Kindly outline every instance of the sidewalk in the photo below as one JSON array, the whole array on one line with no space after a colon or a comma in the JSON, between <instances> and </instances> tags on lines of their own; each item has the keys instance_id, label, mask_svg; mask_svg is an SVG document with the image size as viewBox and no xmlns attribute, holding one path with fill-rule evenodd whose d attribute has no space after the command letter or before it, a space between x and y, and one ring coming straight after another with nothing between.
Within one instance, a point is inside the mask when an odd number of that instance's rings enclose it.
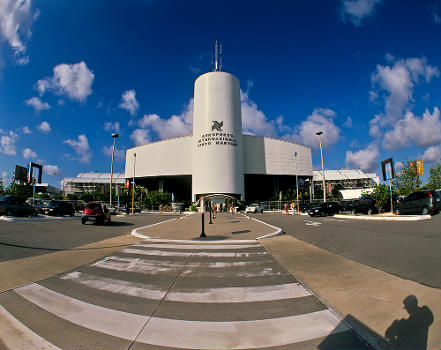
<instances>
[{"instance_id":1,"label":"sidewalk","mask_svg":"<svg viewBox=\"0 0 441 350\"><path fill-rule=\"evenodd\" d=\"M389 348L384 341L385 332L395 320L406 319L410 316L403 307L403 300L410 295L417 296L419 308L426 305L434 315L434 321L429 330L427 349L440 349L441 343L441 290L427 287L415 282L403 279L387 273L334 254L297 239L291 236L282 236L259 241L265 248L300 281L315 293L332 309L339 313L348 324L375 347L380 348Z\"/></svg>"},{"instance_id":2,"label":"sidewalk","mask_svg":"<svg viewBox=\"0 0 441 350\"><path fill-rule=\"evenodd\" d=\"M132 231L133 235L142 238L177 240L196 240L201 241L224 240L242 240L259 239L267 235L277 235L281 233L279 228L270 225L237 213L233 214L224 212L218 214L216 218L211 220L213 224L209 224L209 213L204 213L204 218L205 222L204 227L206 238L200 238L202 227L202 222L201 213L196 213L185 216L180 219L172 219L163 223L139 228Z\"/></svg>"}]
</instances>

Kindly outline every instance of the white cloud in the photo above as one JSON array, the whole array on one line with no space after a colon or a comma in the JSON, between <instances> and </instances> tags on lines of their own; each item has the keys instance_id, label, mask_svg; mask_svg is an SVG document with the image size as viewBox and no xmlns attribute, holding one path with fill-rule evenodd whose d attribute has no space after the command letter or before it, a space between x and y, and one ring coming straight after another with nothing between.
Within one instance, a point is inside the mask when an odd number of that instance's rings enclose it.
<instances>
[{"instance_id":1,"label":"white cloud","mask_svg":"<svg viewBox=\"0 0 441 350\"><path fill-rule=\"evenodd\" d=\"M68 98L82 102L92 93L91 87L94 80L94 73L88 69L85 62L81 62L74 64L62 64L58 65L53 68L54 73L52 77L47 77L37 82L36 87L41 96L47 90L55 91L54 92L59 95L66 95Z\"/></svg>"},{"instance_id":2,"label":"white cloud","mask_svg":"<svg viewBox=\"0 0 441 350\"><path fill-rule=\"evenodd\" d=\"M378 162L379 152L378 147L374 144L370 144L364 149L362 149L356 152L348 151L346 153L346 161L345 159L346 166L351 167L365 171L371 172L376 170L378 166Z\"/></svg>"},{"instance_id":3,"label":"white cloud","mask_svg":"<svg viewBox=\"0 0 441 350\"><path fill-rule=\"evenodd\" d=\"M25 159L29 159L36 158L39 156L34 151L29 148L26 148L22 150L22 155Z\"/></svg>"},{"instance_id":4,"label":"white cloud","mask_svg":"<svg viewBox=\"0 0 441 350\"><path fill-rule=\"evenodd\" d=\"M104 130L114 133L115 131L116 133L120 132L120 126L119 122L114 122L106 121L104 124Z\"/></svg>"},{"instance_id":5,"label":"white cloud","mask_svg":"<svg viewBox=\"0 0 441 350\"><path fill-rule=\"evenodd\" d=\"M62 171L57 167L59 166L53 165L44 165L43 168L43 172L47 173L47 174L59 177L61 177L63 176Z\"/></svg>"},{"instance_id":6,"label":"white cloud","mask_svg":"<svg viewBox=\"0 0 441 350\"><path fill-rule=\"evenodd\" d=\"M137 100L136 99L136 93L134 89L133 89L125 91L122 95L121 100L119 107L126 110L133 116L136 114L139 108L139 104Z\"/></svg>"},{"instance_id":7,"label":"white cloud","mask_svg":"<svg viewBox=\"0 0 441 350\"><path fill-rule=\"evenodd\" d=\"M349 116L347 116L347 118L344 124L342 125L348 128L351 128L353 124L352 118Z\"/></svg>"},{"instance_id":8,"label":"white cloud","mask_svg":"<svg viewBox=\"0 0 441 350\"><path fill-rule=\"evenodd\" d=\"M8 133L0 129L0 134L7 134L0 137L0 153L3 153L7 155L16 155L16 147L15 143L18 137L18 135L10 130Z\"/></svg>"},{"instance_id":9,"label":"white cloud","mask_svg":"<svg viewBox=\"0 0 441 350\"><path fill-rule=\"evenodd\" d=\"M135 129L132 133L130 137L133 140L135 144L135 146L142 145L146 144L151 142L151 139L150 139L148 130L144 129Z\"/></svg>"},{"instance_id":10,"label":"white cloud","mask_svg":"<svg viewBox=\"0 0 441 350\"><path fill-rule=\"evenodd\" d=\"M426 149L422 157L423 161L429 163L433 163L441 161L441 145L437 145L439 146L433 146Z\"/></svg>"},{"instance_id":11,"label":"white cloud","mask_svg":"<svg viewBox=\"0 0 441 350\"><path fill-rule=\"evenodd\" d=\"M124 160L125 158L126 153L125 150L120 150L116 148L115 149L115 159L118 160ZM103 146L102 149L102 153L106 156L111 157L112 155L113 149L113 145L108 145L110 146Z\"/></svg>"},{"instance_id":12,"label":"white cloud","mask_svg":"<svg viewBox=\"0 0 441 350\"><path fill-rule=\"evenodd\" d=\"M377 136L381 134L381 128L389 125L393 125L396 121L402 118L404 113L408 110L411 102L413 102L413 92L415 85L420 83L423 79L427 84L434 77L439 77L440 75L438 68L431 66L427 63L427 58L412 58L396 60L393 65L383 66L378 64L376 70L371 76L372 91L370 93L370 97L382 97L385 103L385 112L377 115L370 122L370 134ZM389 62L394 58L389 57Z\"/></svg>"},{"instance_id":13,"label":"white cloud","mask_svg":"<svg viewBox=\"0 0 441 350\"><path fill-rule=\"evenodd\" d=\"M402 163L404 162L399 161L395 163L395 172L398 173L400 171L404 164Z\"/></svg>"},{"instance_id":14,"label":"white cloud","mask_svg":"<svg viewBox=\"0 0 441 350\"><path fill-rule=\"evenodd\" d=\"M319 149L319 140L316 134L318 131L322 131L321 139L323 147L328 147L338 142L340 137L340 128L336 126L333 119L336 115L335 111L331 110L332 109L315 108L312 114L307 117L296 129L293 135L287 137L301 144Z\"/></svg>"},{"instance_id":15,"label":"white cloud","mask_svg":"<svg viewBox=\"0 0 441 350\"><path fill-rule=\"evenodd\" d=\"M25 104L29 106L33 107L36 112L40 112L40 111L49 109L50 107L48 103L42 101L40 98L36 97L33 97L29 99L24 101Z\"/></svg>"},{"instance_id":16,"label":"white cloud","mask_svg":"<svg viewBox=\"0 0 441 350\"><path fill-rule=\"evenodd\" d=\"M82 163L89 164L92 156L92 152L89 146L88 140L86 136L83 134L79 135L78 136L78 140L72 140L68 139L63 141L63 143L65 143L71 146L79 157L79 158L76 159Z\"/></svg>"},{"instance_id":17,"label":"white cloud","mask_svg":"<svg viewBox=\"0 0 441 350\"><path fill-rule=\"evenodd\" d=\"M407 112L404 118L398 121L392 130L387 131L384 136L383 146L388 150L403 148L410 145L412 143L414 143L420 147L425 147L437 145L441 143L441 126L440 111L436 106L432 114L427 108L422 117L415 116L412 112Z\"/></svg>"},{"instance_id":18,"label":"white cloud","mask_svg":"<svg viewBox=\"0 0 441 350\"><path fill-rule=\"evenodd\" d=\"M276 137L277 133L276 128L274 122L268 120L264 113L258 109L257 104L249 98L248 92L243 92L242 89L240 93L241 101L242 123L243 132L246 134L263 136L272 137Z\"/></svg>"},{"instance_id":19,"label":"white cloud","mask_svg":"<svg viewBox=\"0 0 441 350\"><path fill-rule=\"evenodd\" d=\"M174 115L167 119L162 118L155 114L144 115L137 123L140 128L154 131L158 135L160 139L166 139L190 135L192 134L193 108L193 97L185 107L183 112L178 115ZM139 130L136 135L138 140L148 139L148 133L141 133Z\"/></svg>"},{"instance_id":20,"label":"white cloud","mask_svg":"<svg viewBox=\"0 0 441 350\"><path fill-rule=\"evenodd\" d=\"M51 127L49 123L45 121L41 122L41 123L37 125L37 129L44 133L49 133L51 131Z\"/></svg>"},{"instance_id":21,"label":"white cloud","mask_svg":"<svg viewBox=\"0 0 441 350\"><path fill-rule=\"evenodd\" d=\"M28 126L23 126L25 127L21 127L20 130L23 134L31 134L32 132Z\"/></svg>"},{"instance_id":22,"label":"white cloud","mask_svg":"<svg viewBox=\"0 0 441 350\"><path fill-rule=\"evenodd\" d=\"M345 22L348 20L352 22L356 26L360 26L365 18L372 16L375 11L375 7L380 4L383 0L342 0L341 5L340 14L343 21Z\"/></svg>"},{"instance_id":23,"label":"white cloud","mask_svg":"<svg viewBox=\"0 0 441 350\"><path fill-rule=\"evenodd\" d=\"M31 8L31 0L2 0L0 3L0 44L6 41L12 49L18 65L24 65L29 62L29 58L26 54L26 46L24 42L32 35L31 28L34 21L38 16L39 12L38 10L33 11Z\"/></svg>"}]
</instances>

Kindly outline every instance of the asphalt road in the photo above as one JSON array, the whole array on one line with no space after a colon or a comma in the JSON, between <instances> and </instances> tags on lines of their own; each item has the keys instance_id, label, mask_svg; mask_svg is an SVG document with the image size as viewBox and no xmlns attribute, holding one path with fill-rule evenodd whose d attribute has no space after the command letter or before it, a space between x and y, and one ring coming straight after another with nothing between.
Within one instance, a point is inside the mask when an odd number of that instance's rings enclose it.
<instances>
[{"instance_id":1,"label":"asphalt road","mask_svg":"<svg viewBox=\"0 0 441 350\"><path fill-rule=\"evenodd\" d=\"M250 215L253 217L282 228L285 232L299 239L336 254L347 257L352 260L431 287L441 288L441 214L435 215L430 220L394 222L388 221L372 221L344 219L339 219L331 217L312 217L302 215L296 216L266 213Z\"/></svg>"},{"instance_id":2,"label":"asphalt road","mask_svg":"<svg viewBox=\"0 0 441 350\"><path fill-rule=\"evenodd\" d=\"M79 216L72 219L68 218L59 220L42 221L12 222L0 221L0 262L45 254L57 251L71 249L87 244L127 234L129 234L134 228L149 225L174 218L180 215L141 214L141 215L122 217L112 216L112 223L109 225L97 225L90 223L82 225Z\"/></svg>"}]
</instances>

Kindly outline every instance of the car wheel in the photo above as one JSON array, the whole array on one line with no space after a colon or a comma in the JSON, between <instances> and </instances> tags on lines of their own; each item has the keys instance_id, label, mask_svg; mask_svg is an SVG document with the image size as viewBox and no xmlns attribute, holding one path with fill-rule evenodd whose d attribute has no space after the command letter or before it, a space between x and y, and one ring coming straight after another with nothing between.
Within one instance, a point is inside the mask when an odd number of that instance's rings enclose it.
<instances>
[{"instance_id":1,"label":"car wheel","mask_svg":"<svg viewBox=\"0 0 441 350\"><path fill-rule=\"evenodd\" d=\"M111 220L110 216L107 220L106 224L109 225L111 224Z\"/></svg>"},{"instance_id":2,"label":"car wheel","mask_svg":"<svg viewBox=\"0 0 441 350\"><path fill-rule=\"evenodd\" d=\"M373 213L373 211L370 207L367 212L368 215L372 215Z\"/></svg>"},{"instance_id":3,"label":"car wheel","mask_svg":"<svg viewBox=\"0 0 441 350\"><path fill-rule=\"evenodd\" d=\"M401 214L400 209L397 208L395 211L395 215L400 215Z\"/></svg>"},{"instance_id":4,"label":"car wheel","mask_svg":"<svg viewBox=\"0 0 441 350\"><path fill-rule=\"evenodd\" d=\"M428 207L424 206L421 212L422 215L428 215L429 211Z\"/></svg>"},{"instance_id":5,"label":"car wheel","mask_svg":"<svg viewBox=\"0 0 441 350\"><path fill-rule=\"evenodd\" d=\"M356 214L356 213L355 209L352 209L351 212L351 214Z\"/></svg>"},{"instance_id":6,"label":"car wheel","mask_svg":"<svg viewBox=\"0 0 441 350\"><path fill-rule=\"evenodd\" d=\"M82 224L85 225L86 224L86 220L84 219L82 219Z\"/></svg>"},{"instance_id":7,"label":"car wheel","mask_svg":"<svg viewBox=\"0 0 441 350\"><path fill-rule=\"evenodd\" d=\"M12 210L8 208L6 211L6 216L13 216L13 214Z\"/></svg>"},{"instance_id":8,"label":"car wheel","mask_svg":"<svg viewBox=\"0 0 441 350\"><path fill-rule=\"evenodd\" d=\"M264 212L262 208L261 213L263 213Z\"/></svg>"}]
</instances>

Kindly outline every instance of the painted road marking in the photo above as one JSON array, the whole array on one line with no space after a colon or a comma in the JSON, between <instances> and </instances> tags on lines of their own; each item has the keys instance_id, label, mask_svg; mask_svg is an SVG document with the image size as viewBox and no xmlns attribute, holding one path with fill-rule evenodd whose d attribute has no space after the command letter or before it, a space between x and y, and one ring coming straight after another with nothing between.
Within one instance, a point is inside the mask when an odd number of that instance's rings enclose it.
<instances>
[{"instance_id":1,"label":"painted road marking","mask_svg":"<svg viewBox=\"0 0 441 350\"><path fill-rule=\"evenodd\" d=\"M194 292L168 292L166 300L178 302L220 303L254 302L265 301L272 301L309 296L312 294L304 288L298 283L290 283L286 284L265 286L241 287L228 287L218 288L198 289ZM139 297L147 299L162 300L167 292L156 288L152 285L125 281L102 277L95 276L79 272L73 272L60 277L63 280L70 280L74 282L91 288L118 294Z\"/></svg>"},{"instance_id":2,"label":"painted road marking","mask_svg":"<svg viewBox=\"0 0 441 350\"><path fill-rule=\"evenodd\" d=\"M249 253L220 252L178 252L170 251L152 250L148 250L129 248L125 248L119 252L130 254L134 254L154 256L166 256L187 257L190 255L200 257L226 257L245 258L252 257L258 255L265 255L269 254L265 251L261 252Z\"/></svg>"},{"instance_id":3,"label":"painted road marking","mask_svg":"<svg viewBox=\"0 0 441 350\"><path fill-rule=\"evenodd\" d=\"M93 264L90 266L111 270L156 275L166 273L177 273L182 269L184 265L175 264L170 261L147 260L138 258L126 258L114 256L109 256ZM254 266L258 263L273 262L272 260L266 261L236 262L229 263L227 262L201 263L194 263L185 265L186 270L181 273L187 275L195 273L202 273L204 268L216 268L225 269L228 273L228 269L234 267L241 267ZM255 272L239 272L234 276L239 277L251 277L277 275L281 275L283 272L275 272L271 267L267 267ZM219 277L224 275L218 271L212 271L210 276ZM192 268L189 270L186 268Z\"/></svg>"},{"instance_id":4,"label":"painted road marking","mask_svg":"<svg viewBox=\"0 0 441 350\"><path fill-rule=\"evenodd\" d=\"M18 288L14 290L18 294L32 303L45 310L63 319L75 324L106 334L125 339L134 340L144 326L148 319L148 317L105 308L77 300L59 293L53 291L35 283L27 286Z\"/></svg>"},{"instance_id":5,"label":"painted road marking","mask_svg":"<svg viewBox=\"0 0 441 350\"><path fill-rule=\"evenodd\" d=\"M5 308L0 305L0 338L2 345L6 346L6 349L26 349L49 350L59 350L59 348L47 341L31 330L10 314Z\"/></svg>"},{"instance_id":6,"label":"painted road marking","mask_svg":"<svg viewBox=\"0 0 441 350\"><path fill-rule=\"evenodd\" d=\"M240 349L261 348L288 345L293 343L310 340L350 330L345 324L328 309L307 314L252 321L217 322L177 320L152 317L136 341L153 345L174 348L199 349Z\"/></svg>"},{"instance_id":7,"label":"painted road marking","mask_svg":"<svg viewBox=\"0 0 441 350\"><path fill-rule=\"evenodd\" d=\"M151 317L147 325L148 317L105 308L77 300L50 290L37 284L33 284L18 288L14 291L39 307L69 322L106 334L124 339L160 346L194 349L239 349L278 346L320 338L333 333L346 332L349 328L329 310L324 310L306 314L268 319L248 321L219 322L213 321L191 321ZM142 329L141 334L136 338Z\"/></svg>"},{"instance_id":8,"label":"painted road marking","mask_svg":"<svg viewBox=\"0 0 441 350\"><path fill-rule=\"evenodd\" d=\"M236 249L255 248L260 248L263 247L259 244L241 244L243 245L235 244L211 244L207 245L187 244L169 244L153 243L155 244L147 243L139 243L132 246L136 247L159 248L177 249L198 250L203 250L207 249L214 250Z\"/></svg>"},{"instance_id":9,"label":"painted road marking","mask_svg":"<svg viewBox=\"0 0 441 350\"><path fill-rule=\"evenodd\" d=\"M305 224L305 225L314 226L318 226L322 224L321 222L312 221L308 220L304 220Z\"/></svg>"}]
</instances>

